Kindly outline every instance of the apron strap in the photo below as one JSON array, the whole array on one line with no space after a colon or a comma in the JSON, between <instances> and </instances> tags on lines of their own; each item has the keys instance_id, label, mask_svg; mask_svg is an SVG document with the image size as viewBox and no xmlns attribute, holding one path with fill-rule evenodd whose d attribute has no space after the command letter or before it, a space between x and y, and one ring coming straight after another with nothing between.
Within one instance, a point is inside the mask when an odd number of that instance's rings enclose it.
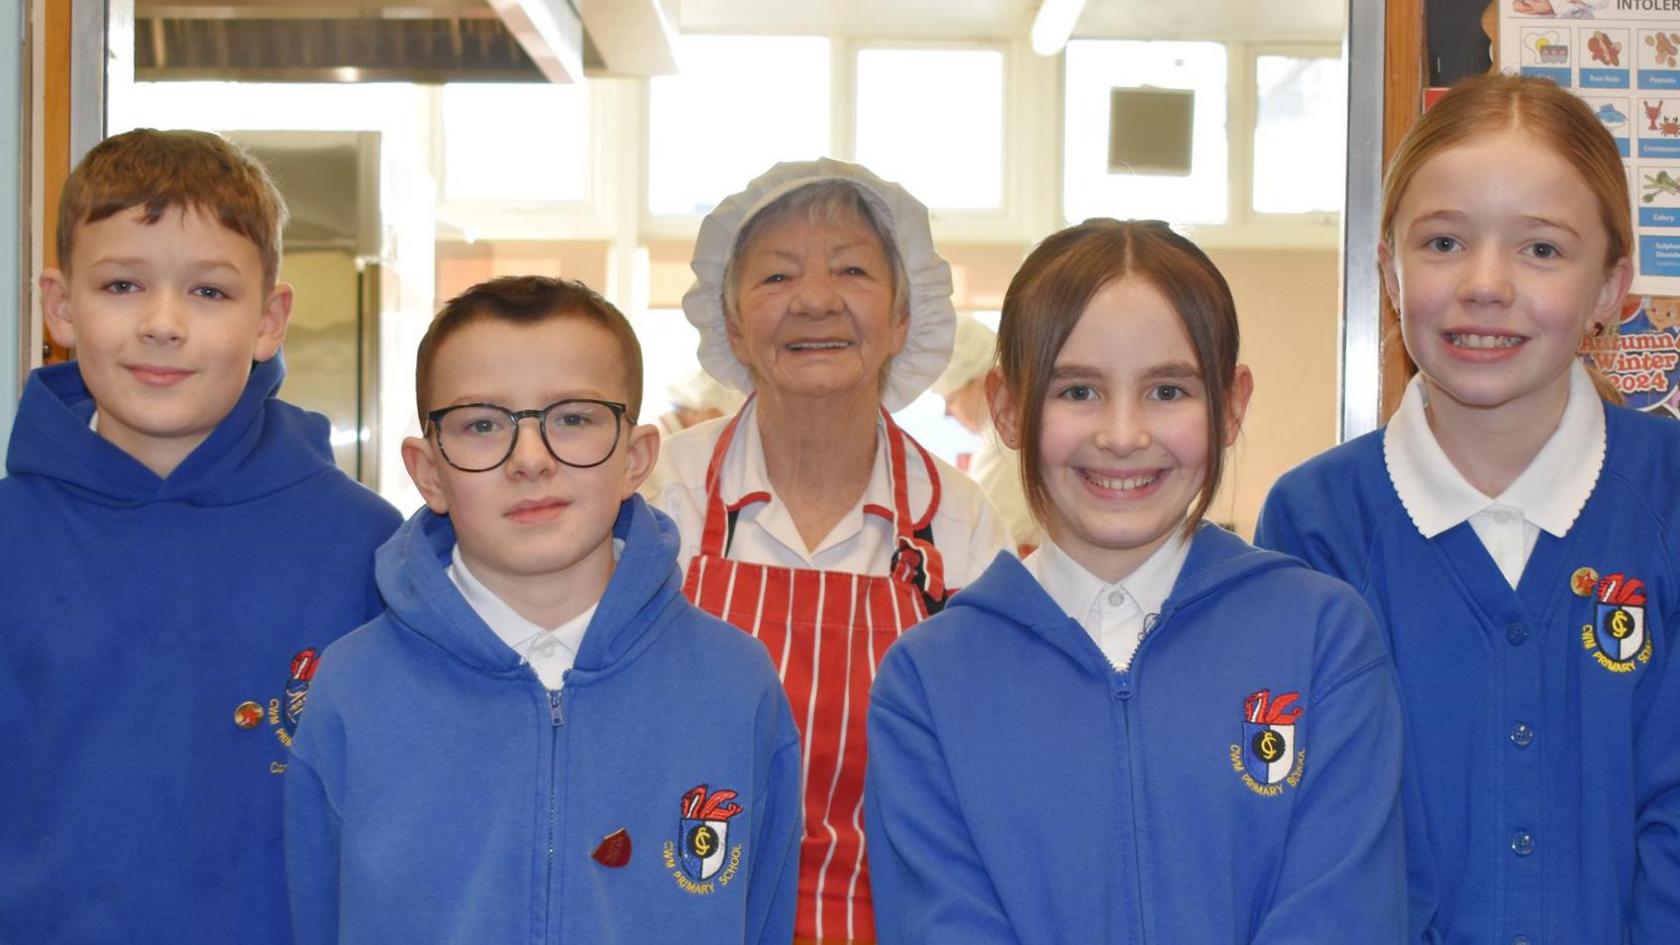
<instances>
[{"instance_id":1,"label":"apron strap","mask_svg":"<svg viewBox=\"0 0 1680 945\"><path fill-rule=\"evenodd\" d=\"M937 467L924 447L901 430L884 407L881 412L886 425L894 500L895 548L890 561L889 574L893 580L915 587L920 594L929 615L939 612L949 595L943 576L943 559L934 542L932 522L940 504L942 489ZM913 517L909 508L905 442L912 445L920 455L928 475L931 489L929 504L919 519Z\"/></svg>"},{"instance_id":2,"label":"apron strap","mask_svg":"<svg viewBox=\"0 0 1680 945\"><path fill-rule=\"evenodd\" d=\"M937 467L927 450L901 430L884 407L881 412L886 428L894 509L888 510L868 504L863 511L888 518L894 529L894 548L887 573L895 581L916 587L930 615L940 611L948 595L943 573L943 558L934 543L932 524L942 497L942 486ZM725 504L721 492L721 467L746 409L745 403L723 430L713 449L706 475L706 514L698 553L713 557L728 557L739 512L748 504L770 500L770 494L760 490L740 497L735 503ZM930 502L919 518L913 516L909 507L906 442L914 447L925 467L931 487Z\"/></svg>"},{"instance_id":3,"label":"apron strap","mask_svg":"<svg viewBox=\"0 0 1680 945\"><path fill-rule=\"evenodd\" d=\"M721 469L737 427L756 393L752 394L726 425L713 449L706 472L706 513L698 554L715 557L726 557L731 544L735 524L740 508L752 501L768 500L768 493L759 492L746 495L732 507L726 506L721 497Z\"/></svg>"}]
</instances>

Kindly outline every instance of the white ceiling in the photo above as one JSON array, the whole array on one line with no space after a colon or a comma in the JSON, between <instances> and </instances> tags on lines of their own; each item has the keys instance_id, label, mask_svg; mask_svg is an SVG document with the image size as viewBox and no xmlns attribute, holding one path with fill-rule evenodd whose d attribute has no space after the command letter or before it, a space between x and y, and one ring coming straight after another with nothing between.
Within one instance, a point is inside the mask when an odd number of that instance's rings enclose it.
<instances>
[{"instance_id":1,"label":"white ceiling","mask_svg":"<svg viewBox=\"0 0 1680 945\"><path fill-rule=\"evenodd\" d=\"M675 0L680 31L698 33L822 33L882 39L1006 39L1026 36L1038 5L1037 0ZM1075 37L1196 38L1337 42L1342 38L1346 0L1289 0L1281 3L1262 0L1089 0L1074 33Z\"/></svg>"}]
</instances>

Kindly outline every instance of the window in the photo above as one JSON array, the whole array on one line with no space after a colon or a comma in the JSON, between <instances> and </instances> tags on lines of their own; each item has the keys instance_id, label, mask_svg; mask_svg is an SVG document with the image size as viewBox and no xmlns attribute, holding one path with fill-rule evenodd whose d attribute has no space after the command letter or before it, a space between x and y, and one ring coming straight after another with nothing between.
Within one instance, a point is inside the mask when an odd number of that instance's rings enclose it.
<instances>
[{"instance_id":1,"label":"window","mask_svg":"<svg viewBox=\"0 0 1680 945\"><path fill-rule=\"evenodd\" d=\"M921 49L867 49L857 56L856 159L883 178L899 182L922 202L933 208L976 210L1001 207L1003 187L1004 58L995 50Z\"/></svg>"},{"instance_id":2,"label":"window","mask_svg":"<svg viewBox=\"0 0 1680 945\"><path fill-rule=\"evenodd\" d=\"M648 210L653 215L701 215L779 161L815 159L830 150L830 57L828 40L820 37L683 36L676 46L681 75L656 77L651 81Z\"/></svg>"},{"instance_id":3,"label":"window","mask_svg":"<svg viewBox=\"0 0 1680 945\"><path fill-rule=\"evenodd\" d=\"M642 406L639 423L654 423L660 415L671 409L667 388L700 368L697 356L700 335L687 320L681 309L649 309L641 313L629 315L629 319L641 346L644 369Z\"/></svg>"},{"instance_id":4,"label":"window","mask_svg":"<svg viewBox=\"0 0 1680 945\"><path fill-rule=\"evenodd\" d=\"M1252 186L1254 211L1262 213L1309 213L1340 212L1344 199L1347 96L1345 63L1336 58L1306 58L1263 54L1255 59L1257 101Z\"/></svg>"},{"instance_id":5,"label":"window","mask_svg":"<svg viewBox=\"0 0 1680 945\"><path fill-rule=\"evenodd\" d=\"M587 197L590 138L587 88L581 86L536 83L514 84L474 84L445 85L442 91L445 200L467 200L561 202L582 201Z\"/></svg>"},{"instance_id":6,"label":"window","mask_svg":"<svg viewBox=\"0 0 1680 945\"><path fill-rule=\"evenodd\" d=\"M1066 55L1063 213L1068 221L1076 221L1095 216L1126 218L1157 218L1180 224L1222 224L1228 212L1227 81L1227 50L1222 44L1210 42L1152 42L1121 40L1081 40L1068 43ZM1110 169L1110 117L1114 104L1112 91L1117 88L1186 89L1194 93L1191 167L1189 175L1162 175Z\"/></svg>"}]
</instances>

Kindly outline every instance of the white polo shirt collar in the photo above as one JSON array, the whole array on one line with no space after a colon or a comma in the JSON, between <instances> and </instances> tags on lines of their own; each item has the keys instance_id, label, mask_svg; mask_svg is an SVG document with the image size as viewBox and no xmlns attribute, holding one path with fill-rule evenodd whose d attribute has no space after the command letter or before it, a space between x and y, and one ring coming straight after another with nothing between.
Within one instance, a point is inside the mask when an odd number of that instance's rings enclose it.
<instances>
[{"instance_id":1,"label":"white polo shirt collar","mask_svg":"<svg viewBox=\"0 0 1680 945\"><path fill-rule=\"evenodd\" d=\"M1421 376L1413 377L1384 437L1384 454L1389 476L1412 521L1423 536L1430 539L1496 505L1517 511L1529 522L1557 538L1565 536L1591 494L1601 470L1606 448L1606 430L1602 403L1584 366L1577 361L1571 368L1569 398L1557 429L1523 472L1499 497L1490 498L1472 486L1450 462L1429 428L1426 412L1428 393Z\"/></svg>"}]
</instances>

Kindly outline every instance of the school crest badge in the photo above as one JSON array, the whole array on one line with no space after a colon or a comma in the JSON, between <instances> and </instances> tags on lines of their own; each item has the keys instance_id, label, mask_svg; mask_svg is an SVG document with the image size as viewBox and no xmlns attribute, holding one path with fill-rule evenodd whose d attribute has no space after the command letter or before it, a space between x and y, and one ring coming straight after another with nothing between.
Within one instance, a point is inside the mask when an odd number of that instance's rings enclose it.
<instances>
[{"instance_id":1,"label":"school crest badge","mask_svg":"<svg viewBox=\"0 0 1680 945\"><path fill-rule=\"evenodd\" d=\"M729 822L745 810L734 801L738 792L726 789L708 792L707 785L701 784L682 795L677 839L664 845L663 856L665 865L681 889L694 895L708 895L732 881L740 868L742 853L741 844L729 845Z\"/></svg>"},{"instance_id":2,"label":"school crest badge","mask_svg":"<svg viewBox=\"0 0 1680 945\"><path fill-rule=\"evenodd\" d=\"M287 677L281 696L267 699L266 706L255 701L243 701L234 711L234 724L242 729L254 730L265 721L283 748L290 748L305 706L310 686L318 666L317 648L310 647L295 653L291 659ZM268 767L272 774L283 774L286 766L284 761L272 761Z\"/></svg>"},{"instance_id":3,"label":"school crest badge","mask_svg":"<svg viewBox=\"0 0 1680 945\"><path fill-rule=\"evenodd\" d=\"M1645 622L1646 598L1643 581L1617 572L1604 576L1598 583L1594 594L1595 600L1594 622L1583 627L1581 635L1583 646L1600 666L1614 673L1627 673L1650 661L1653 646Z\"/></svg>"},{"instance_id":4,"label":"school crest badge","mask_svg":"<svg viewBox=\"0 0 1680 945\"><path fill-rule=\"evenodd\" d=\"M1230 747L1230 764L1251 791L1262 796L1278 796L1288 786L1298 786L1304 767L1304 750L1298 748L1297 724L1304 710L1294 704L1299 700L1299 692L1288 692L1275 695L1268 689L1261 689L1246 697L1243 708L1242 741Z\"/></svg>"}]
</instances>

